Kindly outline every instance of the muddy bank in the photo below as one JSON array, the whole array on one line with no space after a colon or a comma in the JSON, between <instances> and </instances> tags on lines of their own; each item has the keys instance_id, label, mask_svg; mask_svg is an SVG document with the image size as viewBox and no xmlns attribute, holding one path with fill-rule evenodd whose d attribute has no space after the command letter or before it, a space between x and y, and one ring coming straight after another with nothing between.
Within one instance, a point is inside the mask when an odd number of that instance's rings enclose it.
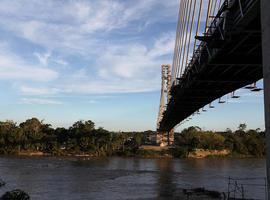
<instances>
[{"instance_id":1,"label":"muddy bank","mask_svg":"<svg viewBox=\"0 0 270 200\"><path fill-rule=\"evenodd\" d=\"M149 158L189 158L193 159L208 158L218 158L222 157L239 158L252 158L255 156L250 156L239 154L233 154L230 150L226 149L220 150L196 149L188 151L181 148L174 148L145 145L140 147L136 150L131 150L133 151L126 150L122 152L117 152L114 154L110 155L100 152L81 152L75 151L77 152L67 151L59 151L53 154L51 153L39 151L21 151L11 155L37 157L47 156L52 157L80 157L84 158L85 157L89 158L94 157L109 157L113 156L126 157Z\"/></svg>"}]
</instances>

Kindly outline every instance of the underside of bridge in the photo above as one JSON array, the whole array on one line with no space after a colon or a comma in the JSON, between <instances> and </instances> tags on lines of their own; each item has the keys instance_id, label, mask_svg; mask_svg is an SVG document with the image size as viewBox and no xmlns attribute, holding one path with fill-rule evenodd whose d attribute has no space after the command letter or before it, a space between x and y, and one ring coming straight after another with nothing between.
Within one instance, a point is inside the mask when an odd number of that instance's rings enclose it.
<instances>
[{"instance_id":1,"label":"underside of bridge","mask_svg":"<svg viewBox=\"0 0 270 200\"><path fill-rule=\"evenodd\" d=\"M246 0L244 1L229 1L222 6L207 31L203 36L198 36L195 38L201 42L196 49L191 60L180 77L175 80L171 87L170 92L171 97L168 103L167 108L164 112L158 128L159 131L171 131L175 126L188 117L213 101L231 92L262 79L263 75L262 60L262 53L260 9L260 0ZM238 96L232 96L234 99Z\"/></svg>"}]
</instances>

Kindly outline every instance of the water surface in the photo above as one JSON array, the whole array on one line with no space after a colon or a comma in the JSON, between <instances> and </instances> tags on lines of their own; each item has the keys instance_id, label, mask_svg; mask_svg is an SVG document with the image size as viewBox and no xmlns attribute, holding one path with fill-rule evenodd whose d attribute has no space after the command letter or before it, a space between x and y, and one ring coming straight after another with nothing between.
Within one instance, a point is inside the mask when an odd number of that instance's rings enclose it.
<instances>
[{"instance_id":1,"label":"water surface","mask_svg":"<svg viewBox=\"0 0 270 200\"><path fill-rule=\"evenodd\" d=\"M0 189L0 194L2 194L7 190L20 188L30 194L32 200L86 200L90 199L103 200L151 199L170 199L173 193L181 188L202 187L209 189L227 192L228 177L243 178L251 178L250 180L245 180L245 183L259 185L263 183L263 179L258 180L253 178L265 177L265 159L201 159L183 160L177 159L173 160L169 159L153 159L121 158L117 157L97 159L84 160L61 158L46 158L48 157L36 158L0 157L0 177L7 182L6 188ZM264 199L264 188L259 186L245 186L246 194L250 197Z\"/></svg>"}]
</instances>

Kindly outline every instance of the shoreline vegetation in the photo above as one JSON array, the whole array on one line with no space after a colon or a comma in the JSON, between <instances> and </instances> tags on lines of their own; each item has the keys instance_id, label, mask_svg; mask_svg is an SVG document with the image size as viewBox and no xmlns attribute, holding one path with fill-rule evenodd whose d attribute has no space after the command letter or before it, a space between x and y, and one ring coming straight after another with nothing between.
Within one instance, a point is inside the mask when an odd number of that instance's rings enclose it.
<instances>
[{"instance_id":1,"label":"shoreline vegetation","mask_svg":"<svg viewBox=\"0 0 270 200\"><path fill-rule=\"evenodd\" d=\"M265 132L259 129L253 130L247 130L247 124L240 124L236 132L228 129L222 132L205 131L198 127L190 127L179 133L175 133L175 145L171 147L159 147L154 145L153 141L156 131L132 132L113 132L100 128L95 128L95 124L91 120L85 121L78 121L68 128L52 128L51 124L46 124L36 118L31 118L22 123L18 124L12 121L0 122L0 155L37 156L62 156L85 157L94 157L117 156L129 157L152 158L194 158L217 157L235 157L239 158L254 157L261 158L265 156Z\"/></svg>"}]
</instances>

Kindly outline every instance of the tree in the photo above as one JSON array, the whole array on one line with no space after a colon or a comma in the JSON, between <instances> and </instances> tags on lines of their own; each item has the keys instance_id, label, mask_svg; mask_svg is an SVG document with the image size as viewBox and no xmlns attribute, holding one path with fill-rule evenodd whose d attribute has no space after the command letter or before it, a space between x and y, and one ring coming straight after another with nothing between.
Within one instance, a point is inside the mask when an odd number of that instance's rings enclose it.
<instances>
[{"instance_id":1,"label":"tree","mask_svg":"<svg viewBox=\"0 0 270 200\"><path fill-rule=\"evenodd\" d=\"M238 130L244 132L245 132L245 131L247 127L248 126L244 123L240 124L239 123Z\"/></svg>"},{"instance_id":2,"label":"tree","mask_svg":"<svg viewBox=\"0 0 270 200\"><path fill-rule=\"evenodd\" d=\"M86 132L90 132L94 130L95 126L94 122L90 121L92 120L84 121L81 120L76 122L72 125L71 129L79 131L84 133Z\"/></svg>"},{"instance_id":3,"label":"tree","mask_svg":"<svg viewBox=\"0 0 270 200\"><path fill-rule=\"evenodd\" d=\"M142 142L143 136L141 133L135 133L134 136L134 140L136 144L137 148L138 147L140 146Z\"/></svg>"},{"instance_id":4,"label":"tree","mask_svg":"<svg viewBox=\"0 0 270 200\"><path fill-rule=\"evenodd\" d=\"M29 119L19 125L20 127L23 131L27 138L27 142L30 148L32 148L36 150L39 150L41 146L41 140L43 136L42 130L43 126L42 122L37 119L38 118L31 118L33 119Z\"/></svg>"},{"instance_id":5,"label":"tree","mask_svg":"<svg viewBox=\"0 0 270 200\"><path fill-rule=\"evenodd\" d=\"M228 134L231 134L232 132L233 131L229 128L226 128L225 132Z\"/></svg>"}]
</instances>

